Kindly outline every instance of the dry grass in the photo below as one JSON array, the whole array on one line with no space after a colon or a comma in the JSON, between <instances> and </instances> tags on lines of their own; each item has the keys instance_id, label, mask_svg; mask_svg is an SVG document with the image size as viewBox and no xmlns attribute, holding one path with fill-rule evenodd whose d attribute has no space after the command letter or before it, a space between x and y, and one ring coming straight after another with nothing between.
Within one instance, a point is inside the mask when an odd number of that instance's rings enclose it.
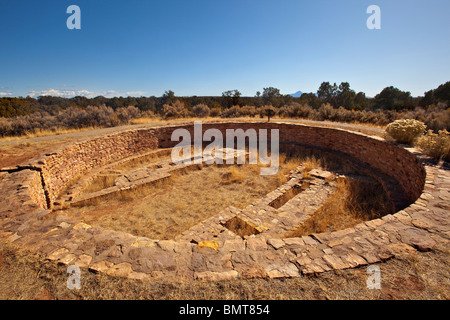
<instances>
[{"instance_id":1,"label":"dry grass","mask_svg":"<svg viewBox=\"0 0 450 320\"><path fill-rule=\"evenodd\" d=\"M132 159L128 161L123 162L112 168L115 170L128 171L146 166L147 166L153 163L164 160L164 159L168 159L171 153L171 150L162 150L158 152L155 152Z\"/></svg>"},{"instance_id":2,"label":"dry grass","mask_svg":"<svg viewBox=\"0 0 450 320\"><path fill-rule=\"evenodd\" d=\"M228 169L224 174L222 174L220 183L224 185L228 185L236 183L241 183L245 181L246 177L244 173L240 168L234 166L229 168Z\"/></svg>"},{"instance_id":3,"label":"dry grass","mask_svg":"<svg viewBox=\"0 0 450 320\"><path fill-rule=\"evenodd\" d=\"M169 122L169 120L165 119L164 118L159 116L156 116L152 118L147 117L134 119L133 118L130 122L133 124L148 124L155 123L163 121L165 121ZM219 120L223 121L225 119L218 117L203 117L205 118L197 117L187 117L183 118L175 119L170 119L170 123L182 122L186 122L198 120L200 121L213 120Z\"/></svg>"},{"instance_id":4,"label":"dry grass","mask_svg":"<svg viewBox=\"0 0 450 320\"><path fill-rule=\"evenodd\" d=\"M115 184L115 180L117 179L118 175L114 175L110 174L112 175L97 175L93 180L88 186L88 187L83 190L84 193L91 193L99 191L103 189L113 187Z\"/></svg>"},{"instance_id":5,"label":"dry grass","mask_svg":"<svg viewBox=\"0 0 450 320\"><path fill-rule=\"evenodd\" d=\"M87 127L85 128L73 128L69 129L65 128L41 129L36 129L33 131L26 132L24 135L20 136L14 136L0 137L0 142L6 141L10 141L26 139L38 137L42 137L59 135L77 132L87 131L97 129L100 127Z\"/></svg>"},{"instance_id":6,"label":"dry grass","mask_svg":"<svg viewBox=\"0 0 450 320\"><path fill-rule=\"evenodd\" d=\"M387 198L381 186L377 184L347 179L338 179L335 191L317 211L312 215L296 230L286 235L288 237L297 237L315 233L328 232L344 229L355 225L361 222L378 218L388 213L389 203Z\"/></svg>"}]
</instances>

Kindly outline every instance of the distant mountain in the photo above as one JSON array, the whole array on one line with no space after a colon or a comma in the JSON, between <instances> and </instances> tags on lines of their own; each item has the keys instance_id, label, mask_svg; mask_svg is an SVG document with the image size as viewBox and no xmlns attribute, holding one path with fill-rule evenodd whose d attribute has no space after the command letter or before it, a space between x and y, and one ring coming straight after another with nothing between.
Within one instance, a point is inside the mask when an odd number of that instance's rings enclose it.
<instances>
[{"instance_id":1,"label":"distant mountain","mask_svg":"<svg viewBox=\"0 0 450 320\"><path fill-rule=\"evenodd\" d=\"M304 93L301 91L297 91L296 93L290 94L290 96L295 97L302 97L300 96Z\"/></svg>"}]
</instances>

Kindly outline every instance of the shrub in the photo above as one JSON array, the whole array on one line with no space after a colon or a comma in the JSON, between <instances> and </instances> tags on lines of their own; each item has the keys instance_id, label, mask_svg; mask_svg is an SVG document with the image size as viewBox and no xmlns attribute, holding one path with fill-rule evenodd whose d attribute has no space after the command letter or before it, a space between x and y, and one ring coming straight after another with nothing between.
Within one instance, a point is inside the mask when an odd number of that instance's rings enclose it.
<instances>
[{"instance_id":1,"label":"shrub","mask_svg":"<svg viewBox=\"0 0 450 320\"><path fill-rule=\"evenodd\" d=\"M438 159L445 159L446 161L450 161L450 133L446 130L440 130L437 135L430 130L423 136L417 141L416 146L425 154L433 158Z\"/></svg>"},{"instance_id":2,"label":"shrub","mask_svg":"<svg viewBox=\"0 0 450 320\"><path fill-rule=\"evenodd\" d=\"M277 109L271 105L266 105L260 108L260 116L261 118L265 116L267 116L269 122L270 120L270 118L276 115L277 111Z\"/></svg>"},{"instance_id":3,"label":"shrub","mask_svg":"<svg viewBox=\"0 0 450 320\"><path fill-rule=\"evenodd\" d=\"M396 142L401 143L411 144L420 136L425 132L426 128L425 124L420 121L412 119L406 119L404 120L397 120L389 124L386 129L387 134L395 140Z\"/></svg>"},{"instance_id":4,"label":"shrub","mask_svg":"<svg viewBox=\"0 0 450 320\"><path fill-rule=\"evenodd\" d=\"M222 113L221 108L215 107L217 108L212 108L210 111L210 116L213 117L217 117L221 116Z\"/></svg>"},{"instance_id":5,"label":"shrub","mask_svg":"<svg viewBox=\"0 0 450 320\"><path fill-rule=\"evenodd\" d=\"M187 112L185 108L183 103L178 100L171 104L164 104L163 107L163 117L166 119L182 118L186 116Z\"/></svg>"},{"instance_id":6,"label":"shrub","mask_svg":"<svg viewBox=\"0 0 450 320\"><path fill-rule=\"evenodd\" d=\"M244 116L255 117L256 113L256 108L254 106L250 106L246 105L242 107L241 108L241 115Z\"/></svg>"},{"instance_id":7,"label":"shrub","mask_svg":"<svg viewBox=\"0 0 450 320\"><path fill-rule=\"evenodd\" d=\"M337 111L331 104L327 103L321 105L318 110L318 117L316 120L324 121L325 120L335 121L336 115L337 115Z\"/></svg>"},{"instance_id":8,"label":"shrub","mask_svg":"<svg viewBox=\"0 0 450 320\"><path fill-rule=\"evenodd\" d=\"M239 106L237 104L236 106L232 106L232 107L222 112L221 116L224 118L236 118L241 116L241 110Z\"/></svg>"},{"instance_id":9,"label":"shrub","mask_svg":"<svg viewBox=\"0 0 450 320\"><path fill-rule=\"evenodd\" d=\"M6 136L11 135L12 130L12 126L10 122L6 118L0 117L0 136Z\"/></svg>"},{"instance_id":10,"label":"shrub","mask_svg":"<svg viewBox=\"0 0 450 320\"><path fill-rule=\"evenodd\" d=\"M277 116L283 118L287 118L291 117L292 113L290 106L285 105L281 107L280 107L277 112Z\"/></svg>"},{"instance_id":11,"label":"shrub","mask_svg":"<svg viewBox=\"0 0 450 320\"><path fill-rule=\"evenodd\" d=\"M210 115L210 111L209 107L205 104L197 104L199 105L194 106L192 110L192 115L195 117L204 118L209 116Z\"/></svg>"},{"instance_id":12,"label":"shrub","mask_svg":"<svg viewBox=\"0 0 450 320\"><path fill-rule=\"evenodd\" d=\"M134 119L140 117L141 113L139 109L133 106L127 106L129 107L124 108L126 107L118 108L115 112L117 116L122 124L126 124L132 119Z\"/></svg>"}]
</instances>

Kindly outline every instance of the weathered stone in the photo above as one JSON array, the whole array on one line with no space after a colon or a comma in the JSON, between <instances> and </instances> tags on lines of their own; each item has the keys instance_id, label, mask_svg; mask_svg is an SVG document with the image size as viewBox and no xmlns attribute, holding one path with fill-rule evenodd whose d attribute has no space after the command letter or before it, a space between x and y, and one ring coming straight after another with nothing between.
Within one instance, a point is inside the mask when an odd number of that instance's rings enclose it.
<instances>
[{"instance_id":1,"label":"weathered stone","mask_svg":"<svg viewBox=\"0 0 450 320\"><path fill-rule=\"evenodd\" d=\"M302 274L306 274L304 275L311 274L320 273L326 271L326 270L322 268L319 264L312 262L301 267L301 270Z\"/></svg>"},{"instance_id":2,"label":"weathered stone","mask_svg":"<svg viewBox=\"0 0 450 320\"><path fill-rule=\"evenodd\" d=\"M430 223L424 219L412 219L411 222L415 227L427 230L433 229L434 226Z\"/></svg>"},{"instance_id":3,"label":"weathered stone","mask_svg":"<svg viewBox=\"0 0 450 320\"><path fill-rule=\"evenodd\" d=\"M118 277L128 277L132 271L132 268L130 263L120 263L109 268L106 273L111 276Z\"/></svg>"},{"instance_id":4,"label":"weathered stone","mask_svg":"<svg viewBox=\"0 0 450 320\"><path fill-rule=\"evenodd\" d=\"M428 232L421 229L413 228L409 228L399 232L400 235L403 242L412 246L416 248L420 251L428 251L432 250L436 243L429 235Z\"/></svg>"},{"instance_id":5,"label":"weathered stone","mask_svg":"<svg viewBox=\"0 0 450 320\"><path fill-rule=\"evenodd\" d=\"M194 245L193 243L182 241L176 241L174 248L174 251L177 253L192 253L192 252Z\"/></svg>"},{"instance_id":6,"label":"weathered stone","mask_svg":"<svg viewBox=\"0 0 450 320\"><path fill-rule=\"evenodd\" d=\"M331 240L327 243L329 247L334 247L338 245L347 244L351 242L352 240L353 239L348 236L345 237Z\"/></svg>"},{"instance_id":7,"label":"weathered stone","mask_svg":"<svg viewBox=\"0 0 450 320\"><path fill-rule=\"evenodd\" d=\"M65 248L59 248L51 253L51 254L47 256L47 259L53 261L60 259L66 255L69 251Z\"/></svg>"},{"instance_id":8,"label":"weathered stone","mask_svg":"<svg viewBox=\"0 0 450 320\"><path fill-rule=\"evenodd\" d=\"M76 258L77 257L73 254L67 254L67 255L61 258L60 258L58 262L62 264L67 265L71 264Z\"/></svg>"},{"instance_id":9,"label":"weathered stone","mask_svg":"<svg viewBox=\"0 0 450 320\"><path fill-rule=\"evenodd\" d=\"M307 255L313 260L322 257L324 254L323 250L321 250L315 247L310 247L312 248L308 248L307 253Z\"/></svg>"},{"instance_id":10,"label":"weathered stone","mask_svg":"<svg viewBox=\"0 0 450 320\"><path fill-rule=\"evenodd\" d=\"M371 252L363 252L360 254L368 263L373 264L371 263L376 263L380 261L380 258L375 253Z\"/></svg>"},{"instance_id":11,"label":"weathered stone","mask_svg":"<svg viewBox=\"0 0 450 320\"><path fill-rule=\"evenodd\" d=\"M94 251L95 255L99 255L108 249L115 245L115 241L110 239L108 240L104 240L97 242L96 241L95 249Z\"/></svg>"},{"instance_id":12,"label":"weathered stone","mask_svg":"<svg viewBox=\"0 0 450 320\"><path fill-rule=\"evenodd\" d=\"M300 239L302 239L306 245L313 246L317 246L319 243L311 237L309 236L304 236Z\"/></svg>"},{"instance_id":13,"label":"weathered stone","mask_svg":"<svg viewBox=\"0 0 450 320\"><path fill-rule=\"evenodd\" d=\"M136 241L131 244L131 247L154 247L157 245L157 241L152 240L143 238L138 238Z\"/></svg>"},{"instance_id":14,"label":"weathered stone","mask_svg":"<svg viewBox=\"0 0 450 320\"><path fill-rule=\"evenodd\" d=\"M259 251L266 250L267 248L267 244L265 239L263 238L248 238L247 240L246 247L247 249L255 251Z\"/></svg>"},{"instance_id":15,"label":"weathered stone","mask_svg":"<svg viewBox=\"0 0 450 320\"><path fill-rule=\"evenodd\" d=\"M395 243L393 244L389 244L388 247L395 255L399 254L412 253L417 251L414 248L407 244L403 243Z\"/></svg>"},{"instance_id":16,"label":"weathered stone","mask_svg":"<svg viewBox=\"0 0 450 320\"><path fill-rule=\"evenodd\" d=\"M266 268L266 271L269 278L285 278L298 277L299 275L299 271L295 265L291 263L285 263L287 264L276 265L272 265Z\"/></svg>"},{"instance_id":17,"label":"weathered stone","mask_svg":"<svg viewBox=\"0 0 450 320\"><path fill-rule=\"evenodd\" d=\"M91 226L87 224L81 222L79 223L75 225L74 225L73 229L76 230L87 230L92 227Z\"/></svg>"},{"instance_id":18,"label":"weathered stone","mask_svg":"<svg viewBox=\"0 0 450 320\"><path fill-rule=\"evenodd\" d=\"M176 242L173 240L160 240L157 244L160 248L166 251L174 251Z\"/></svg>"},{"instance_id":19,"label":"weathered stone","mask_svg":"<svg viewBox=\"0 0 450 320\"><path fill-rule=\"evenodd\" d=\"M245 241L243 240L238 239L236 240L225 240L222 248L220 249L227 252L232 252L241 251L245 250Z\"/></svg>"},{"instance_id":20,"label":"weathered stone","mask_svg":"<svg viewBox=\"0 0 450 320\"><path fill-rule=\"evenodd\" d=\"M397 222L398 220L394 215L390 214L383 216L382 219L383 221L388 222Z\"/></svg>"},{"instance_id":21,"label":"weathered stone","mask_svg":"<svg viewBox=\"0 0 450 320\"><path fill-rule=\"evenodd\" d=\"M331 237L331 233L327 232L323 232L325 233L316 233L312 235L313 237L322 243L325 243L329 241Z\"/></svg>"},{"instance_id":22,"label":"weathered stone","mask_svg":"<svg viewBox=\"0 0 450 320\"><path fill-rule=\"evenodd\" d=\"M149 275L145 273L139 272L131 272L128 274L128 278L130 279L137 280L145 280L149 278Z\"/></svg>"},{"instance_id":23,"label":"weathered stone","mask_svg":"<svg viewBox=\"0 0 450 320\"><path fill-rule=\"evenodd\" d=\"M379 226L383 225L386 222L381 219L373 219L375 220L366 221L365 224L369 227L373 229L375 229Z\"/></svg>"},{"instance_id":24,"label":"weathered stone","mask_svg":"<svg viewBox=\"0 0 450 320\"><path fill-rule=\"evenodd\" d=\"M285 245L289 247L290 248L294 248L296 247L305 245L305 241L301 238L285 238L284 241Z\"/></svg>"},{"instance_id":25,"label":"weathered stone","mask_svg":"<svg viewBox=\"0 0 450 320\"><path fill-rule=\"evenodd\" d=\"M285 244L285 242L283 240L279 239L270 239L266 241L268 242L267 243L273 247L274 249L278 249L282 248Z\"/></svg>"},{"instance_id":26,"label":"weathered stone","mask_svg":"<svg viewBox=\"0 0 450 320\"><path fill-rule=\"evenodd\" d=\"M84 268L89 266L92 260L92 257L85 254L81 254L78 259L74 264L81 268Z\"/></svg>"},{"instance_id":27,"label":"weathered stone","mask_svg":"<svg viewBox=\"0 0 450 320\"><path fill-rule=\"evenodd\" d=\"M217 252L219 249L219 245L218 241L202 241L198 242L198 247L199 251L203 252L207 252L208 250L205 251L205 249L212 249Z\"/></svg>"},{"instance_id":28,"label":"weathered stone","mask_svg":"<svg viewBox=\"0 0 450 320\"><path fill-rule=\"evenodd\" d=\"M350 252L342 257L343 260L348 263L351 268L353 268L358 267L363 265L367 265L367 261L356 253Z\"/></svg>"},{"instance_id":29,"label":"weathered stone","mask_svg":"<svg viewBox=\"0 0 450 320\"><path fill-rule=\"evenodd\" d=\"M102 260L104 261L97 262L91 265L89 268L90 271L98 273L99 272L107 272L114 264L111 262L106 260Z\"/></svg>"},{"instance_id":30,"label":"weathered stone","mask_svg":"<svg viewBox=\"0 0 450 320\"><path fill-rule=\"evenodd\" d=\"M344 263L340 258L334 255L325 255L321 258L333 269L344 269L349 267L348 264Z\"/></svg>"},{"instance_id":31,"label":"weathered stone","mask_svg":"<svg viewBox=\"0 0 450 320\"><path fill-rule=\"evenodd\" d=\"M63 223L59 224L59 228L60 227L64 229L66 229L70 227L72 225L66 222L61 222Z\"/></svg>"},{"instance_id":32,"label":"weathered stone","mask_svg":"<svg viewBox=\"0 0 450 320\"><path fill-rule=\"evenodd\" d=\"M348 229L339 230L331 233L329 237L338 238L342 237L355 233L356 230L353 228L346 228Z\"/></svg>"},{"instance_id":33,"label":"weathered stone","mask_svg":"<svg viewBox=\"0 0 450 320\"><path fill-rule=\"evenodd\" d=\"M359 224L354 227L356 232L360 232L372 230L372 228L366 225L365 222Z\"/></svg>"}]
</instances>

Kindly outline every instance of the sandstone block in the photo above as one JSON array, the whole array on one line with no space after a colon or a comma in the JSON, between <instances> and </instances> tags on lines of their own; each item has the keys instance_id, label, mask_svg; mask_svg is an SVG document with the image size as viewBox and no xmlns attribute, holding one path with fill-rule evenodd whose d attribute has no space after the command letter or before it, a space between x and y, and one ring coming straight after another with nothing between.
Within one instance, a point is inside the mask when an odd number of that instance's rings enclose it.
<instances>
[{"instance_id":1,"label":"sandstone block","mask_svg":"<svg viewBox=\"0 0 450 320\"><path fill-rule=\"evenodd\" d=\"M248 238L247 241L247 246L246 244L247 249L255 251L259 251L266 250L267 248L267 244L265 239L261 238Z\"/></svg>"},{"instance_id":2,"label":"sandstone block","mask_svg":"<svg viewBox=\"0 0 450 320\"><path fill-rule=\"evenodd\" d=\"M118 277L128 277L131 272L132 272L132 268L130 263L120 263L109 268L106 273L111 276Z\"/></svg>"},{"instance_id":3,"label":"sandstone block","mask_svg":"<svg viewBox=\"0 0 450 320\"><path fill-rule=\"evenodd\" d=\"M92 264L89 268L89 270L96 273L101 272L105 272L114 265L113 263L105 260Z\"/></svg>"},{"instance_id":4,"label":"sandstone block","mask_svg":"<svg viewBox=\"0 0 450 320\"><path fill-rule=\"evenodd\" d=\"M238 240L225 240L223 245L222 250L228 252L232 252L241 251L245 250L245 244L244 240L236 239Z\"/></svg>"},{"instance_id":5,"label":"sandstone block","mask_svg":"<svg viewBox=\"0 0 450 320\"><path fill-rule=\"evenodd\" d=\"M78 259L74 264L81 268L88 267L92 260L92 257L88 255L84 254L83 254L79 256Z\"/></svg>"}]
</instances>

